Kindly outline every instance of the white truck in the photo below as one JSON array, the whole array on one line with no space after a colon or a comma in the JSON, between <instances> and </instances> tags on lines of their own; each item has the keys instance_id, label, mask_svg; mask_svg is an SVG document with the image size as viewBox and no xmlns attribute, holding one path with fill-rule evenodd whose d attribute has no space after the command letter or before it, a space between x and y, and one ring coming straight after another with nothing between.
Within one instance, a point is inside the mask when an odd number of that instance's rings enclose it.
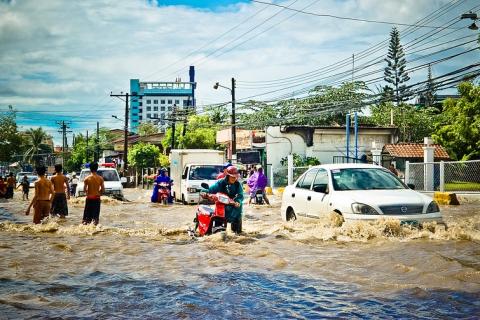
<instances>
[{"instance_id":1,"label":"white truck","mask_svg":"<svg viewBox=\"0 0 480 320\"><path fill-rule=\"evenodd\" d=\"M225 161L225 155L223 151L203 149L173 149L170 154L170 175L173 180L173 185L172 189L175 200L182 201L183 204L187 204L198 203L200 199L199 192L201 189L201 183L205 182L210 185L216 182L217 175L223 171L223 165Z\"/></svg>"}]
</instances>

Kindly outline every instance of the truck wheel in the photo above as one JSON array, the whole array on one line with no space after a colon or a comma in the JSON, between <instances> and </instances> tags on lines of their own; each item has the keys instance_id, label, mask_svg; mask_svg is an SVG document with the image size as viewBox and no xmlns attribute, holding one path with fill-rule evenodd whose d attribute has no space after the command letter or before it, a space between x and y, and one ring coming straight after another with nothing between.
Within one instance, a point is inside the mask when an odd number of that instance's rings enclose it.
<instances>
[{"instance_id":1,"label":"truck wheel","mask_svg":"<svg viewBox=\"0 0 480 320\"><path fill-rule=\"evenodd\" d=\"M189 204L185 201L185 197L183 193L182 196L182 204L186 205Z\"/></svg>"}]
</instances>

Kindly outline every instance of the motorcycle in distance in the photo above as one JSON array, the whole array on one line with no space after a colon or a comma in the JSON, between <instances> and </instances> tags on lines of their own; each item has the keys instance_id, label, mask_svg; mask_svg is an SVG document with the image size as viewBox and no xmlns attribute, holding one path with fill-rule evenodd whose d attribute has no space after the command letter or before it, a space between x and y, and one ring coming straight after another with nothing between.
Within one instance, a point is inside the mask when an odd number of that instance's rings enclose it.
<instances>
[{"instance_id":1,"label":"motorcycle in distance","mask_svg":"<svg viewBox=\"0 0 480 320\"><path fill-rule=\"evenodd\" d=\"M167 205L168 204L168 200L170 193L170 189L169 191L170 184L165 182L162 182L158 184L158 193L157 202Z\"/></svg>"},{"instance_id":2,"label":"motorcycle in distance","mask_svg":"<svg viewBox=\"0 0 480 320\"><path fill-rule=\"evenodd\" d=\"M259 205L263 205L264 204L264 200L263 193L264 191L260 189L257 189L255 192L255 198L254 196L255 202L255 204Z\"/></svg>"},{"instance_id":3,"label":"motorcycle in distance","mask_svg":"<svg viewBox=\"0 0 480 320\"><path fill-rule=\"evenodd\" d=\"M201 191L201 197L214 203L215 207L213 208L207 205L199 204L196 211L196 215L194 219L195 227L193 231L190 227L188 230L189 235L194 236L198 233L199 236L209 235L226 230L227 224L225 213L225 205L233 205L236 203L224 193L209 194ZM208 184L202 183L202 188L207 189L209 188Z\"/></svg>"}]
</instances>

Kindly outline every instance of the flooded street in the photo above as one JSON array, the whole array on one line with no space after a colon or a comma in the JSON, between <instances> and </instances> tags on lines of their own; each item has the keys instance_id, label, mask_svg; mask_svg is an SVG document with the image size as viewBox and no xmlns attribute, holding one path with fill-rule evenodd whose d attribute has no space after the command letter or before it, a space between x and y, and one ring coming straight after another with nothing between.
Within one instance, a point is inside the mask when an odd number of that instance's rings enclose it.
<instances>
[{"instance_id":1,"label":"flooded street","mask_svg":"<svg viewBox=\"0 0 480 320\"><path fill-rule=\"evenodd\" d=\"M229 232L198 239L189 238L186 230L194 218L195 206L172 205L168 207L149 203L149 191L126 189L126 196L130 203L107 199L102 202L100 225L80 226L84 203L82 199L70 200L70 213L65 222L54 218L41 225L32 226L31 217L23 214L28 202L22 202L18 192L14 201L0 202L0 310L2 319L35 318L90 319L125 318L197 319L206 317L215 319L332 318L477 318L480 312L480 204L471 204L441 208L449 228L432 225L420 230L391 221L372 223L339 223L335 216L322 220L281 221L279 212L280 200L274 197L272 207L244 205L244 234L237 236Z\"/></svg>"}]
</instances>

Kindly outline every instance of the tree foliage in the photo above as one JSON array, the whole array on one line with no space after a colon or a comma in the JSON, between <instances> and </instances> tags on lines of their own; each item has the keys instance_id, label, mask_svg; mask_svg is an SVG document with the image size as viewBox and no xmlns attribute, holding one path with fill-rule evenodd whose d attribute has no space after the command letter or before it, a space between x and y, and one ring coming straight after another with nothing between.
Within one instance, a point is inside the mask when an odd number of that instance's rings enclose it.
<instances>
[{"instance_id":1,"label":"tree foliage","mask_svg":"<svg viewBox=\"0 0 480 320\"><path fill-rule=\"evenodd\" d=\"M45 143L46 139L51 138L41 127L35 129L31 128L26 131L27 143L27 149L24 154L24 161L38 165L41 163L42 158L42 154L50 153L53 151L50 146Z\"/></svg>"},{"instance_id":2,"label":"tree foliage","mask_svg":"<svg viewBox=\"0 0 480 320\"><path fill-rule=\"evenodd\" d=\"M0 161L4 161L8 162L13 160L12 156L16 153L21 153L21 147L24 143L24 140L18 131L16 120L16 114L12 107L13 106L9 106L8 112L0 113Z\"/></svg>"},{"instance_id":3,"label":"tree foliage","mask_svg":"<svg viewBox=\"0 0 480 320\"><path fill-rule=\"evenodd\" d=\"M370 110L371 114L369 118L372 124L379 126L389 126L391 121L391 113L393 109L393 122L395 126L399 127L400 131L400 141L407 142L423 142L423 137L429 137L434 131L434 120L436 116L436 109L432 108L421 108L403 103L396 107L391 103L384 103L386 104L371 105Z\"/></svg>"},{"instance_id":4,"label":"tree foliage","mask_svg":"<svg viewBox=\"0 0 480 320\"><path fill-rule=\"evenodd\" d=\"M240 123L242 127L252 129L263 129L267 126L276 125L339 125L345 123L345 117L346 113L354 111L361 111L365 100L369 96L367 86L362 82L345 83L338 87L326 86L318 86L313 89L308 97L303 98L283 100L273 104L267 104L262 102L250 101L243 106L249 111L239 115Z\"/></svg>"},{"instance_id":5,"label":"tree foliage","mask_svg":"<svg viewBox=\"0 0 480 320\"><path fill-rule=\"evenodd\" d=\"M408 100L409 96L409 92L406 88L406 84L410 79L406 70L406 61L402 46L400 42L400 34L396 27L393 27L390 36L390 41L388 53L386 58L387 66L384 71L384 80L393 86L394 96L395 102L399 103Z\"/></svg>"},{"instance_id":6,"label":"tree foliage","mask_svg":"<svg viewBox=\"0 0 480 320\"><path fill-rule=\"evenodd\" d=\"M458 90L461 97L458 99L448 99L444 101L442 114L438 118L435 134L433 135L434 141L445 147L452 158L459 160L463 160L480 159L480 86L476 86L469 82L464 82L459 85Z\"/></svg>"},{"instance_id":7,"label":"tree foliage","mask_svg":"<svg viewBox=\"0 0 480 320\"><path fill-rule=\"evenodd\" d=\"M183 124L177 125L175 132L175 144L174 148L187 149L218 149L220 146L216 144L216 132L220 127L212 121L208 115L193 115L188 118L187 127L186 125L185 135L183 135ZM162 142L164 149L171 148L172 129L170 128L166 130L165 136Z\"/></svg>"},{"instance_id":8,"label":"tree foliage","mask_svg":"<svg viewBox=\"0 0 480 320\"><path fill-rule=\"evenodd\" d=\"M128 160L131 165L137 168L142 169L140 168L154 167L158 166L159 161L160 151L158 147L154 145L147 143L138 143L133 146L129 151L128 156Z\"/></svg>"},{"instance_id":9,"label":"tree foliage","mask_svg":"<svg viewBox=\"0 0 480 320\"><path fill-rule=\"evenodd\" d=\"M319 165L321 164L319 160L318 159L314 157L302 156L296 153L293 153L293 166L296 167L303 167L308 166ZM285 167L288 166L288 157L285 157L280 160L281 165Z\"/></svg>"},{"instance_id":10,"label":"tree foliage","mask_svg":"<svg viewBox=\"0 0 480 320\"><path fill-rule=\"evenodd\" d=\"M140 136L144 136L158 133L158 127L154 124L150 122L141 122L138 128L138 133Z\"/></svg>"}]
</instances>

